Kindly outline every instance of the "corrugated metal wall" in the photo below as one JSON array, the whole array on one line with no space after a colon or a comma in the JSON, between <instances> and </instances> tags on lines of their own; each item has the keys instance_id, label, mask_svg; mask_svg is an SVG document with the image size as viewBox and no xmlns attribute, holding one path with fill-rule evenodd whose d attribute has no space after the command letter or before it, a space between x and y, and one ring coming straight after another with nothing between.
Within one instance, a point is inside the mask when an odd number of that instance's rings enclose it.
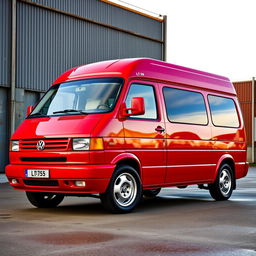
<instances>
[{"instance_id":1,"label":"corrugated metal wall","mask_svg":"<svg viewBox=\"0 0 256 256\"><path fill-rule=\"evenodd\" d=\"M11 14L10 16L11 10L11 1L5 0L1 0L0 3L0 55L0 86L9 86L10 84L10 75L9 71L10 65L10 56L11 50L9 46L11 45Z\"/></svg>"},{"instance_id":2,"label":"corrugated metal wall","mask_svg":"<svg viewBox=\"0 0 256 256\"><path fill-rule=\"evenodd\" d=\"M33 2L54 8L68 12L80 16L117 27L128 30L151 37L162 40L162 25L159 21L152 19L146 17L129 11L124 9L121 9L117 7L103 2L99 0L53 0L31 0Z\"/></svg>"},{"instance_id":3,"label":"corrugated metal wall","mask_svg":"<svg viewBox=\"0 0 256 256\"><path fill-rule=\"evenodd\" d=\"M8 89L4 87L10 87L10 67L11 51L10 47L11 43L11 28L10 30L11 24L11 1L7 0L1 0L0 3L0 173L3 172L4 168L8 161Z\"/></svg>"},{"instance_id":4,"label":"corrugated metal wall","mask_svg":"<svg viewBox=\"0 0 256 256\"><path fill-rule=\"evenodd\" d=\"M106 3L98 0L17 0L17 26L16 55L17 59L16 68L16 94L15 99L16 105L15 122L17 127L24 118L27 106L35 104L40 96L59 75L69 68L80 65L103 60L131 57L149 57L157 59L163 59L164 50L163 33L163 22ZM10 103L10 88L11 78L11 33L12 29L11 22L11 0L0 0L0 106L0 172L4 172L3 168L8 160L8 136L10 116L8 115Z\"/></svg>"},{"instance_id":5,"label":"corrugated metal wall","mask_svg":"<svg viewBox=\"0 0 256 256\"><path fill-rule=\"evenodd\" d=\"M243 117L245 125L247 137L247 142L250 147L252 146L252 128L251 130L252 124L252 81L245 81L241 82L235 82L233 83L237 93L241 108L242 109Z\"/></svg>"},{"instance_id":6,"label":"corrugated metal wall","mask_svg":"<svg viewBox=\"0 0 256 256\"><path fill-rule=\"evenodd\" d=\"M95 24L70 16L22 2L18 2L17 31L17 59L18 63L17 68L17 87L32 90L43 91L47 89L57 76L69 68L83 64L104 60L131 57L143 57L145 56L157 59L162 59L162 44L160 43ZM117 26L123 29L135 30L136 33L161 39L162 35L162 23L137 14L107 4L97 0L81 1L39 1L33 1L45 5L52 5L53 7L74 13L87 18L93 18L98 21Z\"/></svg>"}]
</instances>

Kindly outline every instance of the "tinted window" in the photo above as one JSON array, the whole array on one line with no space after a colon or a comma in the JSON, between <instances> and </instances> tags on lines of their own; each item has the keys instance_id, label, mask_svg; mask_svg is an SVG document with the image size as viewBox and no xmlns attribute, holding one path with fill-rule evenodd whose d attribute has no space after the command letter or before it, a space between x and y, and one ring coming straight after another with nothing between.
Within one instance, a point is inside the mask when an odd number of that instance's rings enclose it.
<instances>
[{"instance_id":1,"label":"tinted window","mask_svg":"<svg viewBox=\"0 0 256 256\"><path fill-rule=\"evenodd\" d=\"M172 88L165 87L163 90L168 118L172 122L207 125L208 121L205 104L203 97L200 93L189 91Z\"/></svg>"},{"instance_id":2,"label":"tinted window","mask_svg":"<svg viewBox=\"0 0 256 256\"><path fill-rule=\"evenodd\" d=\"M153 87L151 86L139 84L132 84L130 87L129 92L126 99L126 105L129 109L131 106L131 99L134 97L142 97L144 98L145 108L145 113L144 115L134 116L130 116L133 118L139 118L152 119L156 119L157 117L156 103L154 91Z\"/></svg>"},{"instance_id":3,"label":"tinted window","mask_svg":"<svg viewBox=\"0 0 256 256\"><path fill-rule=\"evenodd\" d=\"M234 127L239 127L239 121L234 101L231 99L217 96L209 95L208 97L211 113L213 124L217 126Z\"/></svg>"}]
</instances>

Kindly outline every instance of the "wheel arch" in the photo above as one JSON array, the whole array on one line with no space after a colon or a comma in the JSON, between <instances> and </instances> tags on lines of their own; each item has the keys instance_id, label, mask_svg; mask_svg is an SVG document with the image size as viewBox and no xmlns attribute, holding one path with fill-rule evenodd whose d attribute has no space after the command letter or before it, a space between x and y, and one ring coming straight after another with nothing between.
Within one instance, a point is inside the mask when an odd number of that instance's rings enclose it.
<instances>
[{"instance_id":1,"label":"wheel arch","mask_svg":"<svg viewBox=\"0 0 256 256\"><path fill-rule=\"evenodd\" d=\"M215 180L218 174L219 168L224 164L228 164L231 168L233 173L234 183L234 189L236 188L236 184L235 167L235 162L233 158L230 154L224 154L224 156L223 154L217 163L215 173L214 180Z\"/></svg>"},{"instance_id":2,"label":"wheel arch","mask_svg":"<svg viewBox=\"0 0 256 256\"><path fill-rule=\"evenodd\" d=\"M141 165L140 161L137 156L131 153L122 153L114 158L111 163L117 166L124 165L129 165L135 169L138 173L142 180L142 174Z\"/></svg>"}]
</instances>

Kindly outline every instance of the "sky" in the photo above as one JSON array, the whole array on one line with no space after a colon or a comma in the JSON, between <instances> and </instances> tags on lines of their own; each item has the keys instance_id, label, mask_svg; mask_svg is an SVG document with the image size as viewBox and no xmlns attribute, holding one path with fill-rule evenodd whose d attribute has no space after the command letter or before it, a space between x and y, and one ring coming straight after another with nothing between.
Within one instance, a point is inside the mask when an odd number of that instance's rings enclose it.
<instances>
[{"instance_id":1,"label":"sky","mask_svg":"<svg viewBox=\"0 0 256 256\"><path fill-rule=\"evenodd\" d=\"M250 80L256 76L256 0L138 0L124 0L126 2L156 13L167 15L167 62L229 77L230 81L239 81Z\"/></svg>"}]
</instances>

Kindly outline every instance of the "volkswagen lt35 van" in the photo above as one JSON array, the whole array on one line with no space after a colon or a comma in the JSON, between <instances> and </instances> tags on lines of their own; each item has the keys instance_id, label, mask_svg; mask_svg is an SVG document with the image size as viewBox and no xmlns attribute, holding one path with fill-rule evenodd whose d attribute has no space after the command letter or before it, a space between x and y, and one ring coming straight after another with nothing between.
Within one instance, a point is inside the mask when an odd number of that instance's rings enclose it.
<instances>
[{"instance_id":1,"label":"volkswagen lt35 van","mask_svg":"<svg viewBox=\"0 0 256 256\"><path fill-rule=\"evenodd\" d=\"M246 138L244 124L235 89L229 79L225 77L166 63L158 60L141 58L114 60L85 65L68 70L57 79L38 103L34 107L30 106L26 118L13 135L10 142L10 163L5 170L10 183L15 189L25 191L29 201L36 207L56 207L67 196L98 196L106 209L112 212L129 212L137 206L142 196L155 197L162 188L175 186L181 188L192 185L207 189L215 200L228 200L236 186L236 180L246 176L248 169L246 158Z\"/></svg>"}]
</instances>

